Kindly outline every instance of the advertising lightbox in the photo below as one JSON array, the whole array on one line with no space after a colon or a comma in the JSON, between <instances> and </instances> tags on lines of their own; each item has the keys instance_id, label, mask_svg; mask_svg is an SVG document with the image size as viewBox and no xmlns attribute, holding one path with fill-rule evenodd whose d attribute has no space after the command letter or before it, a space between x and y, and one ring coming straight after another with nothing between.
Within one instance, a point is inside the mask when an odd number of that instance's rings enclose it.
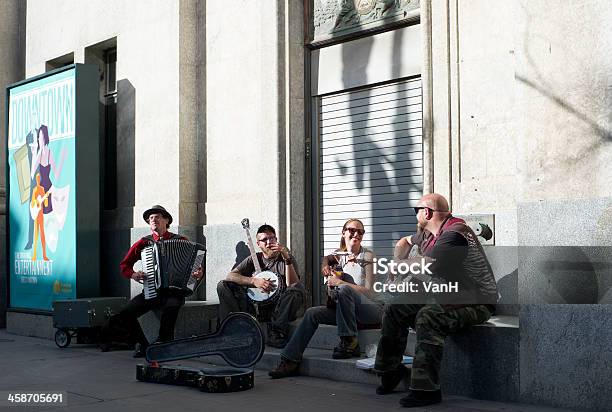
<instances>
[{"instance_id":1,"label":"advertising lightbox","mask_svg":"<svg viewBox=\"0 0 612 412\"><path fill-rule=\"evenodd\" d=\"M68 299L97 294L99 271L98 230L99 208L99 150L96 73L91 66L74 65L12 85L7 88L7 141L9 244L8 248L10 308L51 310L53 300Z\"/></svg>"}]
</instances>

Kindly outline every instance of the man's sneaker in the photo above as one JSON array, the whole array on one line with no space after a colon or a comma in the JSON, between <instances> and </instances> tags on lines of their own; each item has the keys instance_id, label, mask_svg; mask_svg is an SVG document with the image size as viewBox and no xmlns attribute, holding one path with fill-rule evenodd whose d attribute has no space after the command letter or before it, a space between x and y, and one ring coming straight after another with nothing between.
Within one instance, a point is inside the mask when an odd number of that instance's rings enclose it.
<instances>
[{"instance_id":1,"label":"man's sneaker","mask_svg":"<svg viewBox=\"0 0 612 412\"><path fill-rule=\"evenodd\" d=\"M268 337L266 344L272 347L281 349L285 347L288 341L287 335L282 332L274 330L271 330Z\"/></svg>"},{"instance_id":2,"label":"man's sneaker","mask_svg":"<svg viewBox=\"0 0 612 412\"><path fill-rule=\"evenodd\" d=\"M393 392L397 386L404 378L410 374L410 370L403 365L404 364L399 364L395 370L387 372L381 373L381 385L377 387L376 392L379 395L385 395Z\"/></svg>"},{"instance_id":3,"label":"man's sneaker","mask_svg":"<svg viewBox=\"0 0 612 412\"><path fill-rule=\"evenodd\" d=\"M278 366L269 372L269 376L273 379L278 379L293 376L299 375L299 363L284 359L281 358L281 360Z\"/></svg>"},{"instance_id":4,"label":"man's sneaker","mask_svg":"<svg viewBox=\"0 0 612 412\"><path fill-rule=\"evenodd\" d=\"M399 402L401 406L406 407L421 407L425 406L439 403L442 401L441 394L441 390L433 391L409 390L407 396L401 398Z\"/></svg>"},{"instance_id":5,"label":"man's sneaker","mask_svg":"<svg viewBox=\"0 0 612 412\"><path fill-rule=\"evenodd\" d=\"M134 358L143 358L145 355L146 348L140 343L136 343L134 348L133 357Z\"/></svg>"},{"instance_id":6,"label":"man's sneaker","mask_svg":"<svg viewBox=\"0 0 612 412\"><path fill-rule=\"evenodd\" d=\"M333 359L348 359L354 357L360 357L360 350L358 341L357 337L353 336L343 336L339 338L341 339L340 344L334 348L332 356Z\"/></svg>"}]
</instances>

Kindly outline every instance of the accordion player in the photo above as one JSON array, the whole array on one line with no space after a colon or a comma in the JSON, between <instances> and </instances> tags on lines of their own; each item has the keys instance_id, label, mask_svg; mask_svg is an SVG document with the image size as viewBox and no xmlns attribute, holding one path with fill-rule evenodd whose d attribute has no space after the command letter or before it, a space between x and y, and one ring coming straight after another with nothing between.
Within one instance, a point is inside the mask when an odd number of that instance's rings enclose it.
<instances>
[{"instance_id":1,"label":"accordion player","mask_svg":"<svg viewBox=\"0 0 612 412\"><path fill-rule=\"evenodd\" d=\"M152 241L141 251L141 258L144 272L146 276L143 280L143 292L146 300L157 298L159 289L170 289L184 296L190 296L198 286L202 278L196 278L193 274L202 264L206 251L203 245L180 238L174 238L167 240Z\"/></svg>"}]
</instances>

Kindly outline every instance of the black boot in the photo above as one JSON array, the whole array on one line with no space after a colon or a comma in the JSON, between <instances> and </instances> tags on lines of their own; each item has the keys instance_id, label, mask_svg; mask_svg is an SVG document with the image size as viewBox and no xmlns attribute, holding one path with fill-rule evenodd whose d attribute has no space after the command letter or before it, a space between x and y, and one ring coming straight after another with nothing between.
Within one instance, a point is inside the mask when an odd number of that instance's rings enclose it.
<instances>
[{"instance_id":1,"label":"black boot","mask_svg":"<svg viewBox=\"0 0 612 412\"><path fill-rule=\"evenodd\" d=\"M295 362L285 359L281 358L281 360L278 366L269 372L269 376L273 379L278 379L293 376L299 375L299 363Z\"/></svg>"},{"instance_id":2,"label":"black boot","mask_svg":"<svg viewBox=\"0 0 612 412\"><path fill-rule=\"evenodd\" d=\"M288 341L287 335L281 331L273 329L271 329L268 335L268 338L266 344L272 347L281 349L285 347Z\"/></svg>"},{"instance_id":3,"label":"black boot","mask_svg":"<svg viewBox=\"0 0 612 412\"><path fill-rule=\"evenodd\" d=\"M397 386L404 378L410 374L410 369L406 368L403 364L399 364L395 370L387 372L381 374L381 385L377 387L376 392L379 395L383 395L387 394L392 393Z\"/></svg>"},{"instance_id":4,"label":"black boot","mask_svg":"<svg viewBox=\"0 0 612 412\"><path fill-rule=\"evenodd\" d=\"M399 402L401 406L406 407L421 407L429 405L434 404L440 403L442 401L441 394L441 390L433 391L409 390L406 397L401 398Z\"/></svg>"},{"instance_id":5,"label":"black boot","mask_svg":"<svg viewBox=\"0 0 612 412\"><path fill-rule=\"evenodd\" d=\"M358 341L357 337L353 336L343 336L339 338L341 339L340 344L334 348L332 356L333 359L348 359L354 357L360 357L360 350Z\"/></svg>"}]
</instances>

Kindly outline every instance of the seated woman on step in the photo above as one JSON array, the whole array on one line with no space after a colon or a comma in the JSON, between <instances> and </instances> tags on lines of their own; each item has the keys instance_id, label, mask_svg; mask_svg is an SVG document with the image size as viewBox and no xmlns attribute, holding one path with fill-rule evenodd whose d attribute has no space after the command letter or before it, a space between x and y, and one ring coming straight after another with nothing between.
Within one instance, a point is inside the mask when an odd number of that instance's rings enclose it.
<instances>
[{"instance_id":1,"label":"seated woman on step","mask_svg":"<svg viewBox=\"0 0 612 412\"><path fill-rule=\"evenodd\" d=\"M383 314L383 304L372 300L374 277L373 268L374 252L362 246L361 243L365 232L363 223L357 219L349 219L344 225L341 233L340 248L323 259L322 274L327 280L329 297L327 306L310 307L306 312L302 321L281 353L281 360L278 366L268 373L274 379L297 375L303 352L320 324L337 325L340 342L333 352L333 359L345 359L360 355L358 340L358 325L379 325Z\"/></svg>"}]
</instances>

